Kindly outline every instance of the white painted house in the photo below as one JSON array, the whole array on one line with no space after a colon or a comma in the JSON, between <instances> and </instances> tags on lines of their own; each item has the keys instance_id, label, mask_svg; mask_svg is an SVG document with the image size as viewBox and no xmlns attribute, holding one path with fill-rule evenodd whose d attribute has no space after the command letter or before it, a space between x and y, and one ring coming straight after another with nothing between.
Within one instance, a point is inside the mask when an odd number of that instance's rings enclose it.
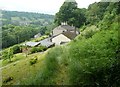
<instances>
[{"instance_id":1,"label":"white painted house","mask_svg":"<svg viewBox=\"0 0 120 87\"><path fill-rule=\"evenodd\" d=\"M60 34L55 36L52 38L52 42L56 44L54 45L59 45L64 44L69 42L77 36L74 32L71 32L67 31L69 32L64 32Z\"/></svg>"},{"instance_id":2,"label":"white painted house","mask_svg":"<svg viewBox=\"0 0 120 87\"><path fill-rule=\"evenodd\" d=\"M51 41L54 43L56 44L54 45L59 45L70 42L72 40L79 34L79 30L78 32L74 26L72 26L68 25L67 22L63 22L65 23L61 23L61 25L57 27L54 29L53 29L52 33L52 37Z\"/></svg>"}]
</instances>

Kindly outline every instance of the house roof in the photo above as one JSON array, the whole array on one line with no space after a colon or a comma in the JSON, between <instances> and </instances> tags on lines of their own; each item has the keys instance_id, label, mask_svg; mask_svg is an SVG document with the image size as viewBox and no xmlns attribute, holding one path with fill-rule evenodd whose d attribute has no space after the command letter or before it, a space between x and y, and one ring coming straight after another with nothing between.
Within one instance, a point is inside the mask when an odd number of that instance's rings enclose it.
<instances>
[{"instance_id":1,"label":"house roof","mask_svg":"<svg viewBox=\"0 0 120 87\"><path fill-rule=\"evenodd\" d=\"M74 32L67 31L62 33L61 33L57 35L51 37L53 38L60 35L61 34L62 34L68 38L72 40L73 39L78 35Z\"/></svg>"},{"instance_id":2,"label":"house roof","mask_svg":"<svg viewBox=\"0 0 120 87\"><path fill-rule=\"evenodd\" d=\"M75 27L67 25L61 25L57 27L53 30L75 30Z\"/></svg>"},{"instance_id":3,"label":"house roof","mask_svg":"<svg viewBox=\"0 0 120 87\"><path fill-rule=\"evenodd\" d=\"M30 47L32 47L36 46L40 44L40 42L28 42L22 45L32 46Z\"/></svg>"},{"instance_id":4,"label":"house roof","mask_svg":"<svg viewBox=\"0 0 120 87\"><path fill-rule=\"evenodd\" d=\"M65 2L77 2L74 0L65 0Z\"/></svg>"},{"instance_id":5,"label":"house roof","mask_svg":"<svg viewBox=\"0 0 120 87\"><path fill-rule=\"evenodd\" d=\"M40 42L42 46L49 47L55 44L52 42L50 42L50 38L47 38L41 41Z\"/></svg>"},{"instance_id":6,"label":"house roof","mask_svg":"<svg viewBox=\"0 0 120 87\"><path fill-rule=\"evenodd\" d=\"M68 31L66 32L61 33L64 35L68 38L72 40L73 39L78 35L74 32L70 32Z\"/></svg>"}]
</instances>

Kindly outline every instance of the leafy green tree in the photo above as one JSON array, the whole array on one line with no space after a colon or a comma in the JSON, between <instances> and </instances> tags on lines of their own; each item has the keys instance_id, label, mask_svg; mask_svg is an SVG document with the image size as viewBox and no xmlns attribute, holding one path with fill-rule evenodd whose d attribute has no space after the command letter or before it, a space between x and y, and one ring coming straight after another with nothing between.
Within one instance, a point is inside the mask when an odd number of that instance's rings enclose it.
<instances>
[{"instance_id":1,"label":"leafy green tree","mask_svg":"<svg viewBox=\"0 0 120 87\"><path fill-rule=\"evenodd\" d=\"M82 13L84 9L80 9L78 7L75 11L74 9L74 17L72 19L74 20L70 21L73 23L70 23L77 27L79 27L83 25L86 21L86 17L85 17L84 13Z\"/></svg>"},{"instance_id":2,"label":"leafy green tree","mask_svg":"<svg viewBox=\"0 0 120 87\"><path fill-rule=\"evenodd\" d=\"M43 36L47 30L47 28L46 27L42 27L40 30L40 32Z\"/></svg>"},{"instance_id":3,"label":"leafy green tree","mask_svg":"<svg viewBox=\"0 0 120 87\"><path fill-rule=\"evenodd\" d=\"M74 0L71 2L68 0L66 0L61 7L58 13L57 12L55 18L55 22L58 26L59 24L60 26L61 22L66 22L70 25L74 25L75 27L79 27L84 23L86 19L83 13L82 14L83 11L81 9L77 8L77 4L75 0Z\"/></svg>"},{"instance_id":4,"label":"leafy green tree","mask_svg":"<svg viewBox=\"0 0 120 87\"><path fill-rule=\"evenodd\" d=\"M10 47L9 49L4 51L3 53L2 51L2 55L3 59L8 59L10 63L11 61L12 56L13 58L13 51Z\"/></svg>"},{"instance_id":5,"label":"leafy green tree","mask_svg":"<svg viewBox=\"0 0 120 87\"><path fill-rule=\"evenodd\" d=\"M89 5L88 9L86 13L87 21L87 23L93 24L97 24L99 21L103 19L104 16L104 12L105 13L108 6L109 6L109 2L97 2L99 3L96 2L94 3L90 5Z\"/></svg>"},{"instance_id":6,"label":"leafy green tree","mask_svg":"<svg viewBox=\"0 0 120 87\"><path fill-rule=\"evenodd\" d=\"M10 48L8 52L8 58L11 63L11 59L13 56L13 50Z\"/></svg>"},{"instance_id":7,"label":"leafy green tree","mask_svg":"<svg viewBox=\"0 0 120 87\"><path fill-rule=\"evenodd\" d=\"M56 23L59 25L61 22L69 21L70 17L71 19L74 14L73 12L76 8L77 10L77 3L75 2L69 2L65 1L61 7L58 13L56 13L55 22Z\"/></svg>"}]
</instances>

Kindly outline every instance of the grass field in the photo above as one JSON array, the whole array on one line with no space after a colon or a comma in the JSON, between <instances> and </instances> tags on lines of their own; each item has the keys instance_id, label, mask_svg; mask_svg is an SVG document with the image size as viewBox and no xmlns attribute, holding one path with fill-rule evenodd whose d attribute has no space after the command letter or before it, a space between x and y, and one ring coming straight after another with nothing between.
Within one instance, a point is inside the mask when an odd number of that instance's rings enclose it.
<instances>
[{"instance_id":1,"label":"grass field","mask_svg":"<svg viewBox=\"0 0 120 87\"><path fill-rule=\"evenodd\" d=\"M25 58L24 54L18 54L16 55L17 60L18 59L18 55L19 55L20 59L21 58L23 59L18 60L20 62L14 62L10 64L6 65L9 66L2 69L2 81L4 81L10 77L13 78L10 82L4 83L2 84L5 85L20 85L21 81L23 84L25 80L25 84L27 80L28 82L28 78L31 78L31 75L33 78L36 74L38 70L39 71L41 68L43 64L43 62L42 62L47 51L43 53L37 53L29 55L27 55L29 56ZM33 57L37 57L38 59L37 63L33 65L30 65L30 59L35 58ZM13 60L15 59L14 57Z\"/></svg>"}]
</instances>

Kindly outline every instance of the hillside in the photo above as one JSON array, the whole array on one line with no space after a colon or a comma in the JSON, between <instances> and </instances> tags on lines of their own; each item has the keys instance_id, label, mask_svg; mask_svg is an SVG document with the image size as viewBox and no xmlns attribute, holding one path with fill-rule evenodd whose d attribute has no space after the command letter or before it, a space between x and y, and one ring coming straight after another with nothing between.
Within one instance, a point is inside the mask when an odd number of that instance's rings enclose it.
<instances>
[{"instance_id":1,"label":"hillside","mask_svg":"<svg viewBox=\"0 0 120 87\"><path fill-rule=\"evenodd\" d=\"M3 72L2 79L3 79L2 84L5 85L78 85L81 87L119 87L120 85L120 50L119 35L118 33L120 25L118 24L120 18L119 14L120 8L120 3L116 2L97 2L99 3L94 3L89 6L88 9L79 9L75 6L74 10L69 6L72 4L73 8L74 3L67 3L63 4L62 9L65 11L61 11L57 13L55 18L57 25L59 25L59 21L60 22L67 19L64 18L67 16L59 17L64 14L66 14L65 9L65 8L70 9L68 8L72 9L71 12L76 9L75 13L73 16L69 15L70 18L67 18L69 22L67 23L72 24L74 20L77 25L76 24L77 27L80 21L81 20L76 19L75 15L79 16L82 15L80 19L85 17L85 19L83 22L82 19L78 29L81 31L79 35L71 41L71 42L64 45L52 47L53 48L48 48L44 50L44 47L34 47L30 49L31 53L28 53L28 51L21 52L20 48L22 47L18 45L6 49L1 53L5 54L2 56L3 62L6 65L2 68L2 74ZM26 49L26 46L22 48Z\"/></svg>"},{"instance_id":2,"label":"hillside","mask_svg":"<svg viewBox=\"0 0 120 87\"><path fill-rule=\"evenodd\" d=\"M43 14L37 13L23 12L11 11L7 11L3 10L2 13L2 19L0 19L1 20L3 25L11 24L16 25L28 25L32 24L35 25L44 26L49 24L53 22L54 18L54 16L53 15Z\"/></svg>"},{"instance_id":3,"label":"hillside","mask_svg":"<svg viewBox=\"0 0 120 87\"><path fill-rule=\"evenodd\" d=\"M3 9L2 14L2 19L1 17L0 21L2 21L2 46L0 47L5 48L6 48L20 43L31 39L32 38L34 38L34 35L38 34L36 33L41 33L41 35L48 34L48 35L52 32L50 31L54 28L53 19L54 21L54 16L52 15L45 14L35 13L25 12L9 11L4 11Z\"/></svg>"},{"instance_id":4,"label":"hillside","mask_svg":"<svg viewBox=\"0 0 120 87\"><path fill-rule=\"evenodd\" d=\"M75 40L68 44L64 46L55 47L48 50L43 53L36 53L28 55L28 57L25 57L25 53L13 55L15 56L11 59L19 62L14 62L9 65L5 68L2 69L4 85L17 85L15 84L22 85L47 85L45 84L52 85L79 85L84 86L82 85L87 85L91 86L91 87L100 85L100 87L102 86L109 87L108 85L112 85L116 87L118 87L120 79L119 72L119 67L120 65L118 55L118 34L117 30L101 30L103 31L99 31L90 37L86 37L86 35L83 36L79 35ZM36 63L32 65L30 63L31 59L35 59L34 58L38 59ZM8 78L12 78L9 82Z\"/></svg>"}]
</instances>

